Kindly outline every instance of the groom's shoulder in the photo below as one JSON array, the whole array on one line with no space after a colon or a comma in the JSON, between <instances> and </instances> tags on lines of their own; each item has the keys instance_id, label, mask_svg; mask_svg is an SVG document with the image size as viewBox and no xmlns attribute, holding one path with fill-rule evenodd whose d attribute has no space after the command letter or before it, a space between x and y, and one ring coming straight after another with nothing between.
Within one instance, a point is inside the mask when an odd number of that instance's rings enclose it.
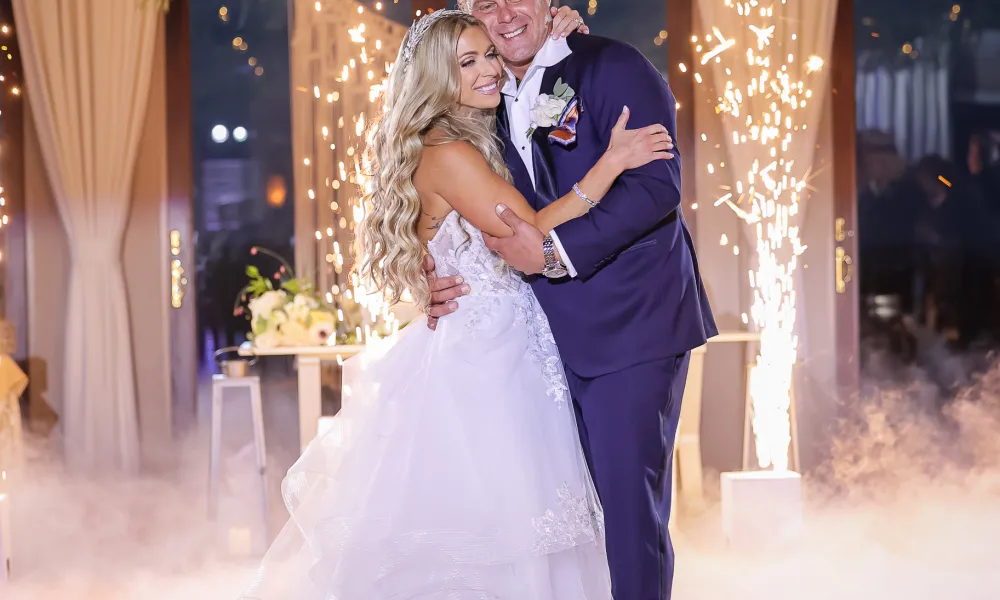
<instances>
[{"instance_id":1,"label":"groom's shoulder","mask_svg":"<svg viewBox=\"0 0 1000 600\"><path fill-rule=\"evenodd\" d=\"M644 68L653 67L640 51L629 44L613 39L595 35L573 34L567 39L572 53L594 65L618 67L640 67Z\"/></svg>"}]
</instances>

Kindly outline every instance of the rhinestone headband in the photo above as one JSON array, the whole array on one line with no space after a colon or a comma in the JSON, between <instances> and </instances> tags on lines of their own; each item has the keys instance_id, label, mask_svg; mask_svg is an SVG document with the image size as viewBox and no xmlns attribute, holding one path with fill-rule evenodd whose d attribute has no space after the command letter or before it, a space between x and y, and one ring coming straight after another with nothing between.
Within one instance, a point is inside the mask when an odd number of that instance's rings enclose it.
<instances>
[{"instance_id":1,"label":"rhinestone headband","mask_svg":"<svg viewBox=\"0 0 1000 600\"><path fill-rule=\"evenodd\" d=\"M443 18L450 16L464 15L463 11L455 10L439 10L430 13L415 21L409 30L406 38L406 42L402 50L401 59L404 68L408 67L412 61L413 57L420 42L428 30L437 22Z\"/></svg>"}]
</instances>

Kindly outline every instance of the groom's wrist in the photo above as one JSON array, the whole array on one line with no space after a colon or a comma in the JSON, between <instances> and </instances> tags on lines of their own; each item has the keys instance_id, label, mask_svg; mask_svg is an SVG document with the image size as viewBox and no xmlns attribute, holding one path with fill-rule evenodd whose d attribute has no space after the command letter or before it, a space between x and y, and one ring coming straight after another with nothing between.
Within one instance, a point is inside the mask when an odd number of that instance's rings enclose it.
<instances>
[{"instance_id":1,"label":"groom's wrist","mask_svg":"<svg viewBox=\"0 0 1000 600\"><path fill-rule=\"evenodd\" d=\"M577 272L573 264L572 260L568 255L556 231L552 230L547 233L552 238L557 257L568 273L569 277L575 278L577 276Z\"/></svg>"}]
</instances>

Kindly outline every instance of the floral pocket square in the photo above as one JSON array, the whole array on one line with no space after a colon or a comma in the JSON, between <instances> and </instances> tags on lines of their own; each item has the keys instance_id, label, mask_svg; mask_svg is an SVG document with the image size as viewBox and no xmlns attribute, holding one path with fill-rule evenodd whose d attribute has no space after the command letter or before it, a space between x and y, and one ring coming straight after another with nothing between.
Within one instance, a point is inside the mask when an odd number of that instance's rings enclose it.
<instances>
[{"instance_id":1,"label":"floral pocket square","mask_svg":"<svg viewBox=\"0 0 1000 600\"><path fill-rule=\"evenodd\" d=\"M556 122L548 136L549 141L566 147L576 142L577 138L577 127L580 116L583 112L583 104L579 97L575 96L569 102Z\"/></svg>"}]
</instances>

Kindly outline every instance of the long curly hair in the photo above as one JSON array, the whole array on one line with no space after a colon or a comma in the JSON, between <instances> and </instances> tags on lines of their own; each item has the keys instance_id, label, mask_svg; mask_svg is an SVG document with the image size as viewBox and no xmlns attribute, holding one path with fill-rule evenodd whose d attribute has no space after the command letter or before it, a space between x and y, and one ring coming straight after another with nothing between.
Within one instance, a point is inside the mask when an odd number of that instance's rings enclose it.
<instances>
[{"instance_id":1,"label":"long curly hair","mask_svg":"<svg viewBox=\"0 0 1000 600\"><path fill-rule=\"evenodd\" d=\"M496 173L510 182L510 174L504 162L495 128L495 112L460 107L461 77L456 53L459 39L464 31L483 24L472 16L455 14L443 17L429 28L420 40L409 64L403 64L402 53L413 30L404 37L400 54L389 75L380 113L370 125L362 163L366 178L362 195L363 212L355 240L355 271L365 286L380 292L394 305L408 290L419 307L429 304L430 294L420 265L426 250L418 234L417 226L421 213L421 200L413 180L425 144L424 137L432 128L440 133L434 143L465 142L477 149Z\"/></svg>"}]
</instances>

